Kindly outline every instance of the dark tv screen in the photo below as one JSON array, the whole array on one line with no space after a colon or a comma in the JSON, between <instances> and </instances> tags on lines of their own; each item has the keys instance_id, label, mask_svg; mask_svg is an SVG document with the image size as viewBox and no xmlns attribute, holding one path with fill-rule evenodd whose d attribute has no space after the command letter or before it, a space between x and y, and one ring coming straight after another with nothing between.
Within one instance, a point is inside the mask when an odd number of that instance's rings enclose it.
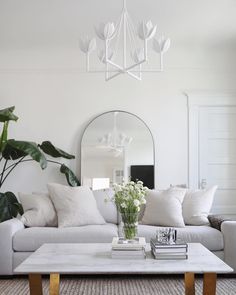
<instances>
[{"instance_id":1,"label":"dark tv screen","mask_svg":"<svg viewBox=\"0 0 236 295\"><path fill-rule=\"evenodd\" d=\"M154 189L154 166L152 165L133 165L132 164L130 174L131 172L131 180L134 181L138 180L143 181L144 185L145 186L146 186L150 189Z\"/></svg>"}]
</instances>

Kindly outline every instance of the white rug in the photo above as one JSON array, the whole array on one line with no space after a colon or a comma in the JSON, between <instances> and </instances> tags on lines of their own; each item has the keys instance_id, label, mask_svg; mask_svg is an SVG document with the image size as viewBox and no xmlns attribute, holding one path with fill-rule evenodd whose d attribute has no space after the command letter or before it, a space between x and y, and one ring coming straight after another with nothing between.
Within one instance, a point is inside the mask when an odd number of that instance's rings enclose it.
<instances>
[{"instance_id":1,"label":"white rug","mask_svg":"<svg viewBox=\"0 0 236 295\"><path fill-rule=\"evenodd\" d=\"M134 277L118 277L64 277L61 279L60 290L60 295L136 295L184 295L184 282L182 277L175 277L158 276ZM28 280L25 278L15 278L13 279L0 279L0 295L29 295ZM217 281L217 295L236 295L236 278L223 278L219 277ZM196 295L202 294L202 279L196 279ZM44 294L48 294L49 280L44 278L43 283Z\"/></svg>"}]
</instances>

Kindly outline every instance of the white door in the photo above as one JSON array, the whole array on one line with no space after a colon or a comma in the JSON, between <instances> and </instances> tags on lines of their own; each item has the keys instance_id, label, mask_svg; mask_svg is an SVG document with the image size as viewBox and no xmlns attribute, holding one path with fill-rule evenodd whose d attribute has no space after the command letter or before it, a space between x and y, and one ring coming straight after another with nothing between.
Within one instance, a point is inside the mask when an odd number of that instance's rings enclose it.
<instances>
[{"instance_id":1,"label":"white door","mask_svg":"<svg viewBox=\"0 0 236 295\"><path fill-rule=\"evenodd\" d=\"M199 156L198 179L199 187L208 187L217 184L218 188L213 205L212 212L219 213L236 213L236 107L225 107L221 106L213 107L204 106L199 108L198 134L199 138L198 145Z\"/></svg>"}]
</instances>

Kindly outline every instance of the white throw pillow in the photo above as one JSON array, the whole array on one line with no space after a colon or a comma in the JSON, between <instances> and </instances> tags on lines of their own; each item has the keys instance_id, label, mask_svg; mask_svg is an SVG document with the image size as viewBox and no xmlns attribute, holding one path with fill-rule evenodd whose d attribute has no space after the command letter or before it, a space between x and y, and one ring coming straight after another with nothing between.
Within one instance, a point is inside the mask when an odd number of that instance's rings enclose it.
<instances>
[{"instance_id":1,"label":"white throw pillow","mask_svg":"<svg viewBox=\"0 0 236 295\"><path fill-rule=\"evenodd\" d=\"M21 220L24 224L25 226L32 227L43 227L47 226L49 227L53 227L57 226L57 217L56 212L50 198L49 199L49 194L44 193L30 194L19 193L19 198L24 210L24 214L22 215Z\"/></svg>"},{"instance_id":2,"label":"white throw pillow","mask_svg":"<svg viewBox=\"0 0 236 295\"><path fill-rule=\"evenodd\" d=\"M112 200L114 196L114 190L110 188L109 189L105 189L97 190L93 191L94 196L96 200L99 211L104 218L106 222L116 224L118 223L118 215L117 208L113 200Z\"/></svg>"},{"instance_id":3,"label":"white throw pillow","mask_svg":"<svg viewBox=\"0 0 236 295\"><path fill-rule=\"evenodd\" d=\"M167 190L163 191L150 190L146 198L146 207L142 221L143 225L144 224L163 226L184 227L185 225L182 214L182 204L186 191L186 190L179 188L174 187Z\"/></svg>"},{"instance_id":4,"label":"white throw pillow","mask_svg":"<svg viewBox=\"0 0 236 295\"><path fill-rule=\"evenodd\" d=\"M202 225L209 224L208 218L207 218L210 212L214 198L214 195L217 189L217 185L210 188L203 190L187 190L184 200L183 205L183 215L185 223L191 225Z\"/></svg>"},{"instance_id":5,"label":"white throw pillow","mask_svg":"<svg viewBox=\"0 0 236 295\"><path fill-rule=\"evenodd\" d=\"M58 218L58 227L71 227L87 225L96 224L105 224L105 220L101 215L97 207L96 201L91 190L87 187L83 186L75 187L71 187L59 184L54 183L50 183L48 186L49 194L52 201L56 210Z\"/></svg>"}]
</instances>

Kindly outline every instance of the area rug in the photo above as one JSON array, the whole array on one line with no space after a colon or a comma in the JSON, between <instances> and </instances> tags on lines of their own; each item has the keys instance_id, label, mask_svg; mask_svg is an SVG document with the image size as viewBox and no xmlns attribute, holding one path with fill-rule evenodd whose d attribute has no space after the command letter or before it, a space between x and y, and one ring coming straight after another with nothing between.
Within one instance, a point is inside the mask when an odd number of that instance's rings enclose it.
<instances>
[{"instance_id":1,"label":"area rug","mask_svg":"<svg viewBox=\"0 0 236 295\"><path fill-rule=\"evenodd\" d=\"M182 277L151 276L145 277L126 277L121 277L64 277L61 279L60 290L60 294L65 295L139 295L184 295L184 283ZM29 293L27 278L15 278L13 279L0 279L0 295L28 295ZM217 295L236 295L236 278L226 278L218 278L217 283ZM196 278L196 295L202 294L202 278ZM43 279L43 288L44 294L48 294L49 283L49 279Z\"/></svg>"}]
</instances>

